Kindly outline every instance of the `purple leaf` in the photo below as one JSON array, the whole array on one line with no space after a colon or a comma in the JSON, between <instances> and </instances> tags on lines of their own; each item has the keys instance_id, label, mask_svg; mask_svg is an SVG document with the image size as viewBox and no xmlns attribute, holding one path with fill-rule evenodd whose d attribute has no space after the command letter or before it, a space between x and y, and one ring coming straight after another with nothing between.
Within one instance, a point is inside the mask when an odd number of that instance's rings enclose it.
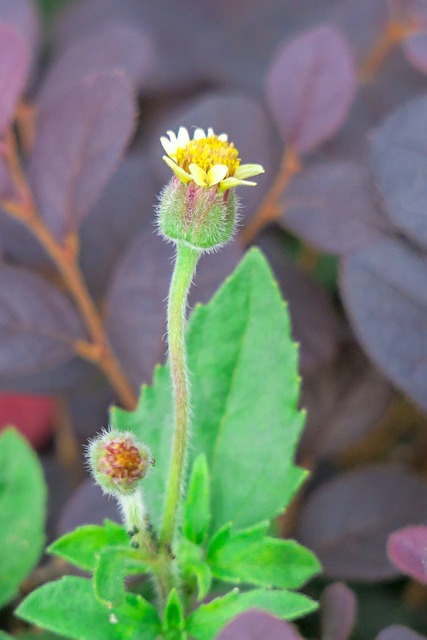
<instances>
[{"instance_id":1,"label":"purple leaf","mask_svg":"<svg viewBox=\"0 0 427 640\"><path fill-rule=\"evenodd\" d=\"M280 224L302 238L310 244L330 253L344 254L368 245L381 238L381 229L387 227L387 221L374 205L368 170L354 163L348 162L329 162L315 165L295 176L285 194L283 215L279 220Z\"/></svg>"},{"instance_id":2,"label":"purple leaf","mask_svg":"<svg viewBox=\"0 0 427 640\"><path fill-rule=\"evenodd\" d=\"M321 369L304 376L301 403L307 410L307 421L299 448L301 459L317 459L335 454L356 443L371 430L385 413L393 396L391 387L382 375L374 368L356 345L347 345L333 362Z\"/></svg>"},{"instance_id":3,"label":"purple leaf","mask_svg":"<svg viewBox=\"0 0 427 640\"><path fill-rule=\"evenodd\" d=\"M130 155L123 161L88 217L84 221L80 230L80 260L87 284L96 297L104 296L110 276L123 252L145 226L150 229L155 235L154 220L154 207L157 203L157 196L161 186L155 186L151 173L151 168L148 157L139 153Z\"/></svg>"},{"instance_id":4,"label":"purple leaf","mask_svg":"<svg viewBox=\"0 0 427 640\"><path fill-rule=\"evenodd\" d=\"M423 636L417 633L406 627L399 625L391 625L382 631L377 635L375 640L427 640L426 636Z\"/></svg>"},{"instance_id":5,"label":"purple leaf","mask_svg":"<svg viewBox=\"0 0 427 640\"><path fill-rule=\"evenodd\" d=\"M355 66L352 53L345 39L333 26L327 25L310 30L284 45L273 62L267 79L267 96L269 105L278 126L286 142L301 153L310 151L338 131L346 119L353 102L357 85Z\"/></svg>"},{"instance_id":6,"label":"purple leaf","mask_svg":"<svg viewBox=\"0 0 427 640\"><path fill-rule=\"evenodd\" d=\"M288 303L292 321L292 328L293 338L301 343L301 367L306 372L317 368L333 360L337 353L338 347L345 335L345 326L335 311L331 302L324 289L311 278L295 266L287 256L279 236L270 232L264 232L260 237L258 243L267 256L280 285L284 298ZM316 322L311 321L315 316Z\"/></svg>"},{"instance_id":7,"label":"purple leaf","mask_svg":"<svg viewBox=\"0 0 427 640\"><path fill-rule=\"evenodd\" d=\"M320 603L321 607L322 633L321 640L348 640L353 629L356 619L357 602L353 591L344 584L336 582L325 588L322 594Z\"/></svg>"},{"instance_id":8,"label":"purple leaf","mask_svg":"<svg viewBox=\"0 0 427 640\"><path fill-rule=\"evenodd\" d=\"M337 6L334 18L334 22L346 35L358 57L362 61L375 44L377 39L381 37L386 26L390 18L390 3L386 0L342 0Z\"/></svg>"},{"instance_id":9,"label":"purple leaf","mask_svg":"<svg viewBox=\"0 0 427 640\"><path fill-rule=\"evenodd\" d=\"M114 276L108 298L106 313L107 328L114 348L124 368L137 388L144 382L150 382L154 365L165 360L166 345L164 341L166 314L166 302L169 283L171 277L173 248L155 235L152 220L146 220L146 229L129 248L120 263ZM240 257L240 251L236 244L232 243L221 250L221 254L212 254L203 256L198 267L190 299L190 308L197 301L206 302L219 286L227 275L232 272Z\"/></svg>"},{"instance_id":10,"label":"purple leaf","mask_svg":"<svg viewBox=\"0 0 427 640\"><path fill-rule=\"evenodd\" d=\"M268 613L254 609L239 615L230 623L216 636L216 640L259 640L262 638L270 640L302 640L302 638L293 625L287 622L283 621Z\"/></svg>"},{"instance_id":11,"label":"purple leaf","mask_svg":"<svg viewBox=\"0 0 427 640\"><path fill-rule=\"evenodd\" d=\"M345 306L357 336L363 347L376 364L382 369L390 380L406 392L420 407L427 409L426 383L427 373L427 293L425 285L427 278L427 256L401 238L390 238L352 255L344 261L341 279L341 288Z\"/></svg>"},{"instance_id":12,"label":"purple leaf","mask_svg":"<svg viewBox=\"0 0 427 640\"><path fill-rule=\"evenodd\" d=\"M59 536L69 532L79 526L87 524L102 524L106 518L120 523L120 513L116 501L104 494L99 486L94 484L93 478L89 478L83 482L73 494L65 505L57 526L57 535Z\"/></svg>"},{"instance_id":13,"label":"purple leaf","mask_svg":"<svg viewBox=\"0 0 427 640\"><path fill-rule=\"evenodd\" d=\"M36 7L36 3L32 0L0 0L0 22L9 24L20 34L30 50L34 51L38 47L40 35L40 31L39 16Z\"/></svg>"},{"instance_id":14,"label":"purple leaf","mask_svg":"<svg viewBox=\"0 0 427 640\"><path fill-rule=\"evenodd\" d=\"M350 580L376 581L397 576L397 570L389 563L386 553L387 538L394 530L408 523L418 523L427 517L427 482L420 477L398 467L383 465L374 465L350 471L321 485L311 493L300 512L297 527L297 539L316 553L328 577Z\"/></svg>"},{"instance_id":15,"label":"purple leaf","mask_svg":"<svg viewBox=\"0 0 427 640\"><path fill-rule=\"evenodd\" d=\"M117 23L109 25L86 37L79 39L77 43L67 49L52 68L43 85L38 100L39 109L47 108L61 98L90 73L99 73L119 70L124 72L131 82L138 87L141 87L150 69L152 61L152 50L147 38L141 31L130 25Z\"/></svg>"},{"instance_id":16,"label":"purple leaf","mask_svg":"<svg viewBox=\"0 0 427 640\"><path fill-rule=\"evenodd\" d=\"M149 38L155 51L153 70L143 87L156 91L165 90L170 91L183 86L187 86L206 77L207 58L211 54L206 49L206 35L212 28L202 7L192 0L180 0L179 6L174 0L143 0L84 0L70 4L62 14L56 28L56 40L62 48L110 23L123 22L141 29Z\"/></svg>"},{"instance_id":17,"label":"purple leaf","mask_svg":"<svg viewBox=\"0 0 427 640\"><path fill-rule=\"evenodd\" d=\"M0 269L0 376L12 376L31 373L65 363L74 356L74 340L86 338L79 318L70 303L58 290L43 279L21 268L2 265Z\"/></svg>"},{"instance_id":18,"label":"purple leaf","mask_svg":"<svg viewBox=\"0 0 427 640\"><path fill-rule=\"evenodd\" d=\"M74 357L65 364L46 370L38 371L32 374L18 375L13 377L5 376L0 378L0 388L2 391L22 393L50 394L75 391L79 391L83 388L91 387L95 378L98 373L92 365L78 357Z\"/></svg>"},{"instance_id":19,"label":"purple leaf","mask_svg":"<svg viewBox=\"0 0 427 640\"><path fill-rule=\"evenodd\" d=\"M15 29L6 23L0 22L0 93L1 97L0 106L0 134L3 134L5 130L14 118L15 110L20 97L24 89L29 69L30 59L28 48L21 34Z\"/></svg>"},{"instance_id":20,"label":"purple leaf","mask_svg":"<svg viewBox=\"0 0 427 640\"><path fill-rule=\"evenodd\" d=\"M402 44L403 49L407 57L411 64L423 73L427 73L427 32L423 31L424 32L417 33L405 39Z\"/></svg>"},{"instance_id":21,"label":"purple leaf","mask_svg":"<svg viewBox=\"0 0 427 640\"><path fill-rule=\"evenodd\" d=\"M375 171L388 214L393 223L410 236L416 242L421 242L427 247L427 220L425 204L427 197L427 182L424 178L427 168L427 156L425 152L427 141L427 129L424 125L427 117L427 96L423 95L398 110L385 120L375 133L372 142L372 148Z\"/></svg>"},{"instance_id":22,"label":"purple leaf","mask_svg":"<svg viewBox=\"0 0 427 640\"><path fill-rule=\"evenodd\" d=\"M387 550L390 561L402 572L423 583L427 584L427 526L409 526L401 529L393 533L389 538L387 546Z\"/></svg>"},{"instance_id":23,"label":"purple leaf","mask_svg":"<svg viewBox=\"0 0 427 640\"><path fill-rule=\"evenodd\" d=\"M39 115L36 141L30 163L30 177L37 205L42 216L58 240L62 240L82 222L116 169L133 132L135 115L133 98L131 90L122 74L113 72L88 76L60 101L42 110Z\"/></svg>"}]
</instances>

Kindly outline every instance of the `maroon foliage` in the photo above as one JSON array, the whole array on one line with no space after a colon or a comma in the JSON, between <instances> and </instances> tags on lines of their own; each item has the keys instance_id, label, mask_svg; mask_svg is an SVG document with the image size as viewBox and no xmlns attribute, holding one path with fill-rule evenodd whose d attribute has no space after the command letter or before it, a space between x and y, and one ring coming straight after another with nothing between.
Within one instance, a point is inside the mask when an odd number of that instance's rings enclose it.
<instances>
[{"instance_id":1,"label":"maroon foliage","mask_svg":"<svg viewBox=\"0 0 427 640\"><path fill-rule=\"evenodd\" d=\"M0 22L0 93L1 97L0 106L0 134L3 134L6 128L14 117L14 113L20 96L24 89L30 64L30 57L28 47L22 35L15 29L4 22Z\"/></svg>"},{"instance_id":2,"label":"maroon foliage","mask_svg":"<svg viewBox=\"0 0 427 640\"><path fill-rule=\"evenodd\" d=\"M404 573L423 583L427 583L427 525L405 527L393 533L389 538L387 546L388 555L391 562Z\"/></svg>"},{"instance_id":3,"label":"maroon foliage","mask_svg":"<svg viewBox=\"0 0 427 640\"><path fill-rule=\"evenodd\" d=\"M351 634L356 621L357 605L356 598L352 590L344 584L336 582L325 588L322 594L320 603L321 609L322 631L321 640L348 640Z\"/></svg>"},{"instance_id":4,"label":"maroon foliage","mask_svg":"<svg viewBox=\"0 0 427 640\"><path fill-rule=\"evenodd\" d=\"M37 204L42 216L58 240L63 240L67 234L75 230L88 213L118 165L134 128L134 107L131 89L123 75L117 71L88 76L57 102L44 107L39 114L37 136L31 159L30 176Z\"/></svg>"},{"instance_id":5,"label":"maroon foliage","mask_svg":"<svg viewBox=\"0 0 427 640\"><path fill-rule=\"evenodd\" d=\"M353 101L356 89L356 75L351 50L342 35L331 26L326 25L307 32L284 46L273 63L268 77L267 88L268 101L274 117L286 142L302 153L311 150L338 130L346 119Z\"/></svg>"},{"instance_id":6,"label":"maroon foliage","mask_svg":"<svg viewBox=\"0 0 427 640\"><path fill-rule=\"evenodd\" d=\"M259 640L263 638L270 640L302 640L302 638L292 624L281 620L263 611L252 610L237 616L216 638L216 640Z\"/></svg>"},{"instance_id":7,"label":"maroon foliage","mask_svg":"<svg viewBox=\"0 0 427 640\"><path fill-rule=\"evenodd\" d=\"M301 511L297 526L298 539L317 553L327 576L340 579L373 581L393 577L398 573L387 559L386 546L388 535L397 528L409 522L416 523L423 521L427 515L427 483L421 478L395 466L380 465L366 467L348 472L321 485L309 496Z\"/></svg>"}]
</instances>

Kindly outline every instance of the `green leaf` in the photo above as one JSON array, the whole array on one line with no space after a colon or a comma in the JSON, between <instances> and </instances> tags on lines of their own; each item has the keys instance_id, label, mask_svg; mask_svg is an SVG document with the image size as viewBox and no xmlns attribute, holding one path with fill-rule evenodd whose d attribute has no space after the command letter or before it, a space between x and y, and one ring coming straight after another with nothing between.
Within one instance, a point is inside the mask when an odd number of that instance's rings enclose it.
<instances>
[{"instance_id":1,"label":"green leaf","mask_svg":"<svg viewBox=\"0 0 427 640\"><path fill-rule=\"evenodd\" d=\"M241 593L236 589L223 597L217 598L206 605L202 605L190 615L187 621L187 629L190 635L200 640L212 640L221 629L233 618L238 614L253 608L269 612L285 620L292 620L313 611L317 608L317 604L305 596L288 591L280 591L261 589Z\"/></svg>"},{"instance_id":2,"label":"green leaf","mask_svg":"<svg viewBox=\"0 0 427 640\"><path fill-rule=\"evenodd\" d=\"M29 622L53 632L77 640L136 640L142 637L146 640L156 640L160 630L160 621L155 608L139 596L128 594L124 606L116 608L107 608L96 599L91 581L83 578L67 576L46 584L31 593L21 604L15 614Z\"/></svg>"},{"instance_id":3,"label":"green leaf","mask_svg":"<svg viewBox=\"0 0 427 640\"><path fill-rule=\"evenodd\" d=\"M206 453L211 475L211 502L213 531L228 521L239 527L247 527L265 519L270 520L283 510L306 473L293 465L295 447L306 417L298 408L300 385L297 347L291 340L289 315L267 261L259 250L254 249L248 252L235 271L207 306L198 306L192 315L187 338L190 368L193 384L193 399L194 431L191 448Z\"/></svg>"},{"instance_id":4,"label":"green leaf","mask_svg":"<svg viewBox=\"0 0 427 640\"><path fill-rule=\"evenodd\" d=\"M208 305L197 306L189 321L187 340L192 386L192 442L190 458L205 452L211 473L211 531L230 521L242 529L281 513L307 474L293 464L295 449L306 415L298 409L300 382L297 370L297 346L291 341L289 315L267 262L259 250L254 249L248 252L234 273L224 284ZM110 414L114 428L134 431L150 448L156 460L156 467L144 482L147 507L154 523L158 525L169 460L173 417L169 371L165 366L156 369L152 388L143 387L139 404L135 412L130 413L114 408Z\"/></svg>"},{"instance_id":5,"label":"green leaf","mask_svg":"<svg viewBox=\"0 0 427 640\"><path fill-rule=\"evenodd\" d=\"M177 554L179 566L182 578L188 583L192 590L194 586L194 579L196 579L198 591L198 600L204 599L209 592L212 580L212 574L208 565L205 560L205 553L202 548L184 537L178 543ZM191 582L193 579L193 585Z\"/></svg>"},{"instance_id":6,"label":"green leaf","mask_svg":"<svg viewBox=\"0 0 427 640\"><path fill-rule=\"evenodd\" d=\"M23 437L15 429L9 428L4 431L0 437L0 607L15 597L21 583L37 563L43 548L46 499L46 490L41 468L36 455Z\"/></svg>"},{"instance_id":7,"label":"green leaf","mask_svg":"<svg viewBox=\"0 0 427 640\"><path fill-rule=\"evenodd\" d=\"M0 640L14 640L13 637L5 633L0 630Z\"/></svg>"},{"instance_id":8,"label":"green leaf","mask_svg":"<svg viewBox=\"0 0 427 640\"><path fill-rule=\"evenodd\" d=\"M185 619L183 607L177 591L174 587L170 593L165 607L164 620L164 627L165 631L172 630L182 630L184 626L184 621Z\"/></svg>"},{"instance_id":9,"label":"green leaf","mask_svg":"<svg viewBox=\"0 0 427 640\"><path fill-rule=\"evenodd\" d=\"M84 570L90 571L94 571L99 554L105 547L126 545L129 541L129 537L123 527L109 520L105 520L104 525L87 525L80 527L58 539L49 546L47 550L48 552L58 556Z\"/></svg>"},{"instance_id":10,"label":"green leaf","mask_svg":"<svg viewBox=\"0 0 427 640\"><path fill-rule=\"evenodd\" d=\"M278 587L286 589L295 589L301 587L307 580L320 571L321 567L313 553L293 540L284 540L266 536L269 524L265 522L250 529L232 532L221 546L214 537L208 552L208 562L213 576L221 580L235 584L243 583L267 587Z\"/></svg>"},{"instance_id":11,"label":"green leaf","mask_svg":"<svg viewBox=\"0 0 427 640\"><path fill-rule=\"evenodd\" d=\"M126 593L124 585L125 576L146 573L150 571L150 562L145 560L142 556L140 550L127 547L108 547L100 551L94 575L94 585L96 595L100 601L109 606L119 606L125 601Z\"/></svg>"},{"instance_id":12,"label":"green leaf","mask_svg":"<svg viewBox=\"0 0 427 640\"><path fill-rule=\"evenodd\" d=\"M191 541L197 544L202 544L205 540L207 536L211 516L210 511L209 478L209 472L206 457L201 453L194 462L186 499L183 511L183 531L185 536Z\"/></svg>"}]
</instances>

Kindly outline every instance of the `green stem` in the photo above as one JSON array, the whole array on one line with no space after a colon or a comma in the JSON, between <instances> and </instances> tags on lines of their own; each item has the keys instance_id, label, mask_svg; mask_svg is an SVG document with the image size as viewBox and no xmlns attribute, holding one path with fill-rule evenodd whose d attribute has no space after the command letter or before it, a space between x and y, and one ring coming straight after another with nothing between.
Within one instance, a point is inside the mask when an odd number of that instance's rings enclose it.
<instances>
[{"instance_id":1,"label":"green stem","mask_svg":"<svg viewBox=\"0 0 427 640\"><path fill-rule=\"evenodd\" d=\"M187 454L190 416L190 391L187 366L187 357L185 339L186 310L188 293L200 254L198 251L183 243L177 241L177 248L175 266L169 293L168 306L168 348L172 382L174 406L174 433L171 459L167 484L162 524L160 535L160 541L164 548L172 547L176 531Z\"/></svg>"}]
</instances>

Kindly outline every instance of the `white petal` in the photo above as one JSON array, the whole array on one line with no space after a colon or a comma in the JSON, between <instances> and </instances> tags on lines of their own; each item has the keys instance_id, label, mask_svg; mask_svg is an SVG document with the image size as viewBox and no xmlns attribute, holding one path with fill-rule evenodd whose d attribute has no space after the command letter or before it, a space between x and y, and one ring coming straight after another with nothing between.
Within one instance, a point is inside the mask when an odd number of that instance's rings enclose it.
<instances>
[{"instance_id":1,"label":"white petal","mask_svg":"<svg viewBox=\"0 0 427 640\"><path fill-rule=\"evenodd\" d=\"M228 135L226 133L222 133L218 135L218 139L221 141L227 142L228 140Z\"/></svg>"},{"instance_id":2,"label":"white petal","mask_svg":"<svg viewBox=\"0 0 427 640\"><path fill-rule=\"evenodd\" d=\"M222 181L226 176L228 172L228 167L225 165L217 164L210 169L207 174L207 181L209 186L212 186Z\"/></svg>"},{"instance_id":3,"label":"white petal","mask_svg":"<svg viewBox=\"0 0 427 640\"><path fill-rule=\"evenodd\" d=\"M177 143L177 138L176 134L172 130L168 130L167 133L169 136L171 143L176 145Z\"/></svg>"},{"instance_id":4,"label":"white petal","mask_svg":"<svg viewBox=\"0 0 427 640\"><path fill-rule=\"evenodd\" d=\"M188 135L188 130L184 127L180 127L178 133L177 139L178 145L179 148L183 148L187 146L190 140L189 133Z\"/></svg>"},{"instance_id":5,"label":"white petal","mask_svg":"<svg viewBox=\"0 0 427 640\"><path fill-rule=\"evenodd\" d=\"M172 160L168 157L163 155L163 159L165 162L180 179L186 184L192 179L192 176L189 174Z\"/></svg>"},{"instance_id":6,"label":"white petal","mask_svg":"<svg viewBox=\"0 0 427 640\"><path fill-rule=\"evenodd\" d=\"M160 137L160 141L164 149L169 156L174 156L176 151L176 149L169 139L164 136Z\"/></svg>"},{"instance_id":7,"label":"white petal","mask_svg":"<svg viewBox=\"0 0 427 640\"><path fill-rule=\"evenodd\" d=\"M239 180L234 177L230 177L220 182L219 187L221 191L224 191L230 188L234 188L243 185L252 186L256 186L257 183L248 181L240 180Z\"/></svg>"},{"instance_id":8,"label":"white petal","mask_svg":"<svg viewBox=\"0 0 427 640\"><path fill-rule=\"evenodd\" d=\"M207 181L207 177L206 173L202 168L197 165L193 163L189 165L189 167L191 175L192 178L197 185L202 187L207 186L208 186Z\"/></svg>"},{"instance_id":9,"label":"white petal","mask_svg":"<svg viewBox=\"0 0 427 640\"><path fill-rule=\"evenodd\" d=\"M206 138L206 136L205 131L201 128L196 128L193 135L193 139L195 140L199 140L205 138Z\"/></svg>"},{"instance_id":10,"label":"white petal","mask_svg":"<svg viewBox=\"0 0 427 640\"><path fill-rule=\"evenodd\" d=\"M214 132L213 128L209 127L208 130L207 137L213 137L215 135Z\"/></svg>"},{"instance_id":11,"label":"white petal","mask_svg":"<svg viewBox=\"0 0 427 640\"><path fill-rule=\"evenodd\" d=\"M257 175L265 172L262 165L256 164L243 164L236 169L234 173L234 177L240 180Z\"/></svg>"}]
</instances>

